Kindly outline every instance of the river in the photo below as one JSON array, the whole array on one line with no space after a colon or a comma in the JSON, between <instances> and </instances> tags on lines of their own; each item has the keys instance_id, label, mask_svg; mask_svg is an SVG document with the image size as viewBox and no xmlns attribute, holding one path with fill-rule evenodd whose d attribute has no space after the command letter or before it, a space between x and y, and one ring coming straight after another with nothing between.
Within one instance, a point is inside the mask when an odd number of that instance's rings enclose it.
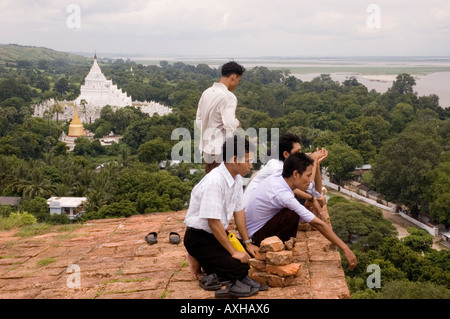
<instances>
[{"instance_id":1,"label":"river","mask_svg":"<svg viewBox=\"0 0 450 319\"><path fill-rule=\"evenodd\" d=\"M440 106L444 108L450 107L450 72L435 72L427 74L412 74L416 81L416 85L413 90L420 96L435 94L439 96ZM392 85L393 81L395 81L396 75L391 75L387 74L383 75L377 75L350 73L329 73L332 79L341 83L350 77L354 77L362 84L370 90L374 89L376 91L380 93L386 92ZM319 76L321 73L309 73L305 74L293 74L295 76L303 81L310 81L315 77Z\"/></svg>"},{"instance_id":2,"label":"river","mask_svg":"<svg viewBox=\"0 0 450 319\"><path fill-rule=\"evenodd\" d=\"M411 74L416 80L415 92L420 96L434 94L438 95L441 107L450 107L450 56L442 57L435 56L425 57L397 57L392 57L250 57L234 58L233 60L241 64L248 69L258 66L262 66L272 69L285 69L295 76L303 81L310 81L315 77L321 74L329 74L336 81L342 82L353 76L357 78L358 82L366 86L369 90L373 89L380 93L384 93L392 84L398 74L403 73ZM138 63L146 65L158 65L160 61L165 60L172 64L176 62L182 62L186 64L195 65L202 63L207 64L214 69L231 60L230 58L220 57L179 57L175 56L161 57L136 56L132 57L121 57L115 56L114 58L130 59Z\"/></svg>"}]
</instances>

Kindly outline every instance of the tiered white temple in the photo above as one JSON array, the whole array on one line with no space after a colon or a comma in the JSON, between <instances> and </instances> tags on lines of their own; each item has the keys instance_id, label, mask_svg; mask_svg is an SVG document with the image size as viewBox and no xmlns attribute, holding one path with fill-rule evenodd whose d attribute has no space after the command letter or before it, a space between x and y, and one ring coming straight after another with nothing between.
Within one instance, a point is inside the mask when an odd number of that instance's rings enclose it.
<instances>
[{"instance_id":1,"label":"tiered white temple","mask_svg":"<svg viewBox=\"0 0 450 319\"><path fill-rule=\"evenodd\" d=\"M80 90L81 94L74 102L78 105L82 105L81 101L85 100L90 107L101 107L108 105L119 107L132 106L132 99L115 85L113 84L111 80L107 80L103 74L97 62L97 57L95 54L93 64L88 74L85 79L85 84L81 86Z\"/></svg>"},{"instance_id":2,"label":"tiered white temple","mask_svg":"<svg viewBox=\"0 0 450 319\"><path fill-rule=\"evenodd\" d=\"M101 110L104 106L109 105L115 110L128 106L133 106L140 109L142 112L152 116L156 113L162 116L172 113L172 109L159 103L153 101L147 102L132 101L132 97L128 95L120 89L104 76L98 64L96 54L92 66L85 79L85 83L80 87L80 96L74 101L60 101L59 103L63 108L63 112L58 114L60 120L68 120L73 119L75 112L74 105L78 106L78 115L82 123L91 123L100 117ZM44 117L45 110L51 110L56 101L48 100L34 106L34 116L39 117Z\"/></svg>"}]
</instances>

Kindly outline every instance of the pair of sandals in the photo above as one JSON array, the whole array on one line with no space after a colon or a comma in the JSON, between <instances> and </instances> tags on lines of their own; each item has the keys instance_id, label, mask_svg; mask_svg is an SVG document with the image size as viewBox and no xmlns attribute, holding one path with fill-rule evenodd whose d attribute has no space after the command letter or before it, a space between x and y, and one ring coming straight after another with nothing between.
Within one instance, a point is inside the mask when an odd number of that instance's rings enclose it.
<instances>
[{"instance_id":1,"label":"pair of sandals","mask_svg":"<svg viewBox=\"0 0 450 319\"><path fill-rule=\"evenodd\" d=\"M255 295L260 291L268 290L269 286L264 286L247 276L242 280L237 280L233 282L221 280L213 273L202 278L199 282L200 286L204 289L210 291L215 291L215 299L227 299L234 298L249 297ZM223 285L227 285L225 289L221 289Z\"/></svg>"},{"instance_id":2,"label":"pair of sandals","mask_svg":"<svg viewBox=\"0 0 450 319\"><path fill-rule=\"evenodd\" d=\"M157 243L157 233L155 232L151 232L145 236L145 239L148 244L152 245ZM181 240L181 238L179 234L175 232L170 232L169 237L169 242L172 244L179 244Z\"/></svg>"}]
</instances>

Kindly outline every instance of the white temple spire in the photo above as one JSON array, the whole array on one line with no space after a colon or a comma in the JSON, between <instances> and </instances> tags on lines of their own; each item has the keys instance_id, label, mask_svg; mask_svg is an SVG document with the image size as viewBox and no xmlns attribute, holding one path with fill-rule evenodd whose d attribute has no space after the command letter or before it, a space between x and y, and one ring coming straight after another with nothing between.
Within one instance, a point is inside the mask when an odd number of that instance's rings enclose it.
<instances>
[{"instance_id":1,"label":"white temple spire","mask_svg":"<svg viewBox=\"0 0 450 319\"><path fill-rule=\"evenodd\" d=\"M132 106L132 98L125 93L113 84L111 80L107 80L100 68L97 61L97 56L95 52L93 64L88 74L85 79L85 83L81 86L80 90L81 94L75 101L79 106L84 98L88 106L85 113L79 115L85 123L91 122L91 120L99 117L100 111L105 105L109 105L113 107L117 107L121 108L127 106Z\"/></svg>"}]
</instances>

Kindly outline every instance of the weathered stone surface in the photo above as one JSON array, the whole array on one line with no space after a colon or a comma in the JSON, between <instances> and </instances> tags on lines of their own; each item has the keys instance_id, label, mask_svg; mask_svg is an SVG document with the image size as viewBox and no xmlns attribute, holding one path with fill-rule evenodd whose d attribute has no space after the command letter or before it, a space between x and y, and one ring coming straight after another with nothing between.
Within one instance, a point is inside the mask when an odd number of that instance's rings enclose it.
<instances>
[{"instance_id":1,"label":"weathered stone surface","mask_svg":"<svg viewBox=\"0 0 450 319\"><path fill-rule=\"evenodd\" d=\"M290 263L290 264L279 266L268 264L266 266L266 271L269 273L284 277L296 276L301 268L301 264L299 263Z\"/></svg>"},{"instance_id":2,"label":"weathered stone surface","mask_svg":"<svg viewBox=\"0 0 450 319\"><path fill-rule=\"evenodd\" d=\"M309 223L302 222L300 223L299 223L298 227L298 231L311 231L312 228Z\"/></svg>"},{"instance_id":3,"label":"weathered stone surface","mask_svg":"<svg viewBox=\"0 0 450 319\"><path fill-rule=\"evenodd\" d=\"M292 251L284 250L285 251L271 252L270 251L266 253L266 262L269 264L281 266L282 265L286 265L292 262L293 260L293 253Z\"/></svg>"},{"instance_id":4,"label":"weathered stone surface","mask_svg":"<svg viewBox=\"0 0 450 319\"><path fill-rule=\"evenodd\" d=\"M264 253L265 252L275 252L282 251L284 248L284 244L277 236L273 236L265 239L260 243L260 252Z\"/></svg>"},{"instance_id":5,"label":"weathered stone surface","mask_svg":"<svg viewBox=\"0 0 450 319\"><path fill-rule=\"evenodd\" d=\"M186 259L186 250L182 244L176 245L169 244L169 233L176 230L183 239L185 228L184 222L185 211L137 215L127 218L88 221L75 230L63 232L55 232L27 238L16 236L18 230L0 231L0 298L5 299L170 299L203 299L214 298L214 293L200 288L197 280L192 278ZM296 276L284 277L272 274L261 275L263 281L272 287L267 291L262 291L249 299L332 298L350 298L339 254L318 231L298 231L292 252L294 262L301 264L301 270L297 272ZM68 269L72 264L79 265L80 288L70 288L67 282L76 274ZM143 238L151 231L156 231L158 235L158 244L148 245ZM267 253L259 253L256 259L265 260ZM250 273L259 271L253 267Z\"/></svg>"},{"instance_id":6,"label":"weathered stone surface","mask_svg":"<svg viewBox=\"0 0 450 319\"><path fill-rule=\"evenodd\" d=\"M306 242L306 241L302 242L296 242L293 251L293 261L296 262L304 262L309 261L308 246Z\"/></svg>"}]
</instances>

